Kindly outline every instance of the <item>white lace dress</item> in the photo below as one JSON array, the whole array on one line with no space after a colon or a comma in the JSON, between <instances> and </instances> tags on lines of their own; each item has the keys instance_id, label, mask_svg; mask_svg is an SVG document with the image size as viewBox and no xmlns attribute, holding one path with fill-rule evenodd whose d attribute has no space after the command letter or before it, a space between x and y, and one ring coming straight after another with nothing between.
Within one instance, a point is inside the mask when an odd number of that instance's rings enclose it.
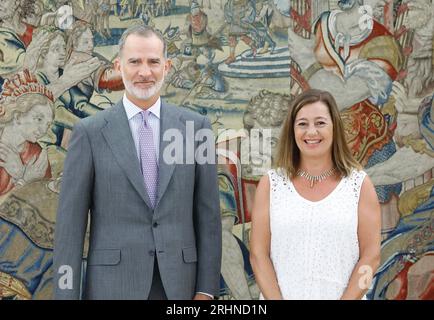
<instances>
[{"instance_id":1,"label":"white lace dress","mask_svg":"<svg viewBox=\"0 0 434 320\"><path fill-rule=\"evenodd\" d=\"M340 299L347 285L352 272L359 258L359 246L357 233L358 221L358 203L362 183L366 175L364 171L353 171L350 176L343 178L332 192L325 198L315 203L304 198L297 192L292 183L281 170L270 170L268 173L270 181L270 219L271 241L271 256L280 289L284 299Z\"/></svg>"}]
</instances>

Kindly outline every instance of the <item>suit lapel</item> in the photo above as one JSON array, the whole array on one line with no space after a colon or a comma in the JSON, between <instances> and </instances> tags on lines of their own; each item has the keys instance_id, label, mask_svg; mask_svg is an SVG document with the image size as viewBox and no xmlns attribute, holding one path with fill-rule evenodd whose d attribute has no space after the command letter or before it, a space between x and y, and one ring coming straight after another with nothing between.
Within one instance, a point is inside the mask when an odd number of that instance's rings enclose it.
<instances>
[{"instance_id":1,"label":"suit lapel","mask_svg":"<svg viewBox=\"0 0 434 320\"><path fill-rule=\"evenodd\" d=\"M111 149L118 164L124 171L126 175L138 193L148 206L150 208L152 208L150 200L146 190L144 180L140 169L140 165L136 150L130 129L126 113L121 100L107 113L106 117L107 125L102 128L102 133Z\"/></svg>"},{"instance_id":2,"label":"suit lapel","mask_svg":"<svg viewBox=\"0 0 434 320\"><path fill-rule=\"evenodd\" d=\"M180 117L180 113L176 107L166 104L162 101L161 107L160 124L160 133L159 168L159 180L158 195L156 205L157 206L165 192L169 183L176 165L175 163L171 164L166 163L163 158L163 152L166 147L172 142L170 141L163 141L164 132L170 129L176 129L181 132L183 137L185 136L185 126L182 122ZM183 140L183 149L185 148L185 144Z\"/></svg>"}]
</instances>

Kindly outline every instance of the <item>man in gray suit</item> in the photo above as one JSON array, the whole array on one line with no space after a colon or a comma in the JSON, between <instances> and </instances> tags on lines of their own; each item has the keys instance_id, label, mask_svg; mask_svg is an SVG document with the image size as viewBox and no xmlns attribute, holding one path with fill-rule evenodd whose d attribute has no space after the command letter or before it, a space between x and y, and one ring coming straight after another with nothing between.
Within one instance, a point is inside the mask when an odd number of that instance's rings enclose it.
<instances>
[{"instance_id":1,"label":"man in gray suit","mask_svg":"<svg viewBox=\"0 0 434 320\"><path fill-rule=\"evenodd\" d=\"M146 26L134 26L125 31L119 42L119 55L114 65L121 73L126 90L123 99L114 107L82 120L75 125L65 163L57 216L54 251L55 299L78 299L82 290L85 299L208 299L218 296L221 264L221 227L214 141L210 124L206 117L162 102L160 98L160 90L170 66L163 37L158 31ZM90 237L84 286L81 286L81 270L84 240L88 219L90 213ZM205 150L203 154L209 161L198 161L199 150ZM195 152L193 161L186 161L188 150ZM195 136L208 137L197 142ZM174 162L173 152L178 153Z\"/></svg>"}]
</instances>

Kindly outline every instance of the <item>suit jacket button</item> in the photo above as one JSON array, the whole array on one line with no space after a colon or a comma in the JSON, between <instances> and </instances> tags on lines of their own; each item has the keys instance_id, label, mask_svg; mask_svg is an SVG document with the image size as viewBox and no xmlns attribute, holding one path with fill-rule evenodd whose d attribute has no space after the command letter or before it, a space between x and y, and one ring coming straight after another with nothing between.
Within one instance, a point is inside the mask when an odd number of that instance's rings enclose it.
<instances>
[{"instance_id":1,"label":"suit jacket button","mask_svg":"<svg viewBox=\"0 0 434 320\"><path fill-rule=\"evenodd\" d=\"M154 228L157 228L158 227L158 223L156 222L154 222L153 225Z\"/></svg>"},{"instance_id":2,"label":"suit jacket button","mask_svg":"<svg viewBox=\"0 0 434 320\"><path fill-rule=\"evenodd\" d=\"M155 255L155 251L153 250L151 250L147 253L151 256L154 256Z\"/></svg>"}]
</instances>

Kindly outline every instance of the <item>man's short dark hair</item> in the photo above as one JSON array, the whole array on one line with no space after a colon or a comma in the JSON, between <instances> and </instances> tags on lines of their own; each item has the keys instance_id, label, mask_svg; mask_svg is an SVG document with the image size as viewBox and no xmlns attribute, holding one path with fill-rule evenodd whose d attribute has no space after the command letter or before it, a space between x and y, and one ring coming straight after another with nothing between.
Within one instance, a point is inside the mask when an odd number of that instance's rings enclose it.
<instances>
[{"instance_id":1,"label":"man's short dark hair","mask_svg":"<svg viewBox=\"0 0 434 320\"><path fill-rule=\"evenodd\" d=\"M162 41L163 45L163 53L165 60L167 57L167 45L165 40L164 37L160 31L149 26L138 24L140 25L135 25L131 26L124 31L120 39L118 44L119 48L119 56L120 56L125 44L127 37L134 34L135 35L141 36L146 38L150 37L154 35Z\"/></svg>"}]
</instances>

